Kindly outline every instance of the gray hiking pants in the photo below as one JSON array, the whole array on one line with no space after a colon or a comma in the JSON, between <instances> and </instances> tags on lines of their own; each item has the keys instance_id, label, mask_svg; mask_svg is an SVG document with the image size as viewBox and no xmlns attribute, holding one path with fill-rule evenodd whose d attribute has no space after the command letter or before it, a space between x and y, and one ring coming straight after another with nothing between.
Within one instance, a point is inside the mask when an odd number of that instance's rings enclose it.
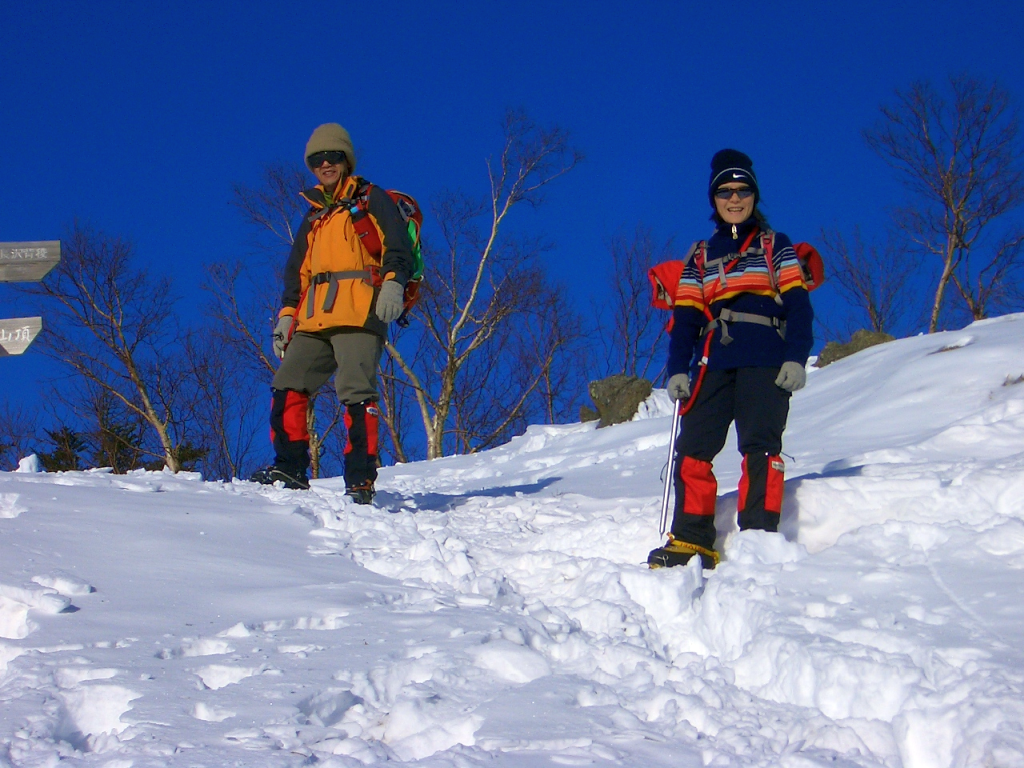
<instances>
[{"instance_id":1,"label":"gray hiking pants","mask_svg":"<svg viewBox=\"0 0 1024 768\"><path fill-rule=\"evenodd\" d=\"M287 347L284 358L273 379L272 386L274 390L293 390L310 394L317 392L336 371L335 384L338 397L342 404L349 405L378 399L377 370L383 347L382 337L363 329L342 327L318 332L296 332Z\"/></svg>"}]
</instances>

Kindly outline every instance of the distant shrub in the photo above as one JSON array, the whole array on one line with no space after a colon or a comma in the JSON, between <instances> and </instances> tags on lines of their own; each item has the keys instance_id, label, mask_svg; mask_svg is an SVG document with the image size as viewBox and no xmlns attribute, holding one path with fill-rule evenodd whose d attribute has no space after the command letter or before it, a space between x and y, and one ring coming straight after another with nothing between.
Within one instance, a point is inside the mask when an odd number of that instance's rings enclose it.
<instances>
[{"instance_id":1,"label":"distant shrub","mask_svg":"<svg viewBox=\"0 0 1024 768\"><path fill-rule=\"evenodd\" d=\"M848 343L828 342L819 355L814 365L820 369L836 361L854 354L867 348L895 340L895 336L882 332L876 332L862 329L855 332Z\"/></svg>"},{"instance_id":2,"label":"distant shrub","mask_svg":"<svg viewBox=\"0 0 1024 768\"><path fill-rule=\"evenodd\" d=\"M589 383L589 393L596 407L596 411L585 406L581 408L581 421L600 420L599 428L628 421L636 414L640 404L650 396L654 385L648 379L618 374Z\"/></svg>"}]
</instances>

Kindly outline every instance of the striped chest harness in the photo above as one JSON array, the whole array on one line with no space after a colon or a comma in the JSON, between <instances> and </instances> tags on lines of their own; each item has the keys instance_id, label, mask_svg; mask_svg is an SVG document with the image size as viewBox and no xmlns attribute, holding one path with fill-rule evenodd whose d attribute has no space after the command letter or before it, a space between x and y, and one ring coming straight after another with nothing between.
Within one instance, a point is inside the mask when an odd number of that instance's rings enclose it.
<instances>
[{"instance_id":1,"label":"striped chest harness","mask_svg":"<svg viewBox=\"0 0 1024 768\"><path fill-rule=\"evenodd\" d=\"M721 329L721 343L724 347L734 341L729 332L729 323L750 323L774 328L781 338L785 339L785 321L777 317L745 312L737 312L723 306L716 318L711 311L711 306L717 298L728 286L727 272L733 268L742 257L749 255L764 255L769 282L774 294L774 300L781 307L783 303L778 288L778 280L773 262L774 232L755 229L747 236L738 253L731 253L716 259L707 260L707 241L699 241L692 247L690 257L699 271L704 297L704 313L708 321L702 333L707 339L704 357L706 359L712 332L717 328ZM708 287L703 283L707 270L717 270L717 276ZM759 236L760 247L752 246L755 236Z\"/></svg>"}]
</instances>

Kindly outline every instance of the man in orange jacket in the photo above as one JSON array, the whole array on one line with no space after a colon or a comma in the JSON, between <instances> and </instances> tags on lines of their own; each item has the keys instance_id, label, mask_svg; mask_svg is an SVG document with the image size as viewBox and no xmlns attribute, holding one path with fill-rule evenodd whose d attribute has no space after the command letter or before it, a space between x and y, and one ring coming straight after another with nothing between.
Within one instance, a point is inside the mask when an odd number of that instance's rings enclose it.
<instances>
[{"instance_id":1,"label":"man in orange jacket","mask_svg":"<svg viewBox=\"0 0 1024 768\"><path fill-rule=\"evenodd\" d=\"M251 480L269 485L280 480L287 488L308 489L309 445L306 417L308 399L335 373L336 394L346 410L347 443L344 450L346 493L359 504L371 503L377 471L378 413L377 371L388 324L401 316L404 308L404 288L414 269L411 238L401 212L386 191L355 175L356 156L347 130L333 122L316 127L306 146L305 163L320 183L301 194L311 205L298 230L284 272L282 304L273 338L274 351L283 360L272 381L271 435L275 452L274 464L256 472ZM368 215L382 246L378 255L367 250L356 228L358 220Z\"/></svg>"}]
</instances>

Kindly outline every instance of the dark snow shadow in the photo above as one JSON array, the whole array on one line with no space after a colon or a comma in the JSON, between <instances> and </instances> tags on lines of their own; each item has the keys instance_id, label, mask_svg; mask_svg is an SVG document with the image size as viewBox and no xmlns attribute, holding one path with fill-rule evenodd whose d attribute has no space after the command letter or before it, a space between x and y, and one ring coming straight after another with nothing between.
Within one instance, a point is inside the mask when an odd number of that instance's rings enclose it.
<instances>
[{"instance_id":1,"label":"dark snow shadow","mask_svg":"<svg viewBox=\"0 0 1024 768\"><path fill-rule=\"evenodd\" d=\"M386 491L377 491L374 504L394 512L401 511L415 512L424 511L445 512L460 506L475 498L484 497L497 498L504 497L527 496L538 493L554 483L560 481L562 477L548 477L533 483L472 490L459 494L426 493L420 494L403 494Z\"/></svg>"},{"instance_id":2,"label":"dark snow shadow","mask_svg":"<svg viewBox=\"0 0 1024 768\"><path fill-rule=\"evenodd\" d=\"M803 475L793 480L806 479L815 479L827 477L843 477L858 476L862 474L864 468L864 464L852 464L849 459L839 459L828 463L819 473L811 473Z\"/></svg>"}]
</instances>

